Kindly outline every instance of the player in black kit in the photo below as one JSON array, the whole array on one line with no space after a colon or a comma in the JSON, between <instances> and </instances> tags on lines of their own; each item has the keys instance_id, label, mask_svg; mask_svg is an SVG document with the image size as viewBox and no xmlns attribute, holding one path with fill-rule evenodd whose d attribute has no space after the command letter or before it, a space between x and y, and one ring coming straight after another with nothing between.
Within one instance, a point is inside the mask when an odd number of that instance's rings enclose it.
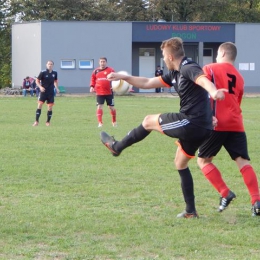
<instances>
[{"instance_id":1,"label":"player in black kit","mask_svg":"<svg viewBox=\"0 0 260 260\"><path fill-rule=\"evenodd\" d=\"M110 151L115 156L119 156L124 149L142 140L153 131L157 131L170 137L179 139L176 143L178 146L174 161L181 179L181 186L186 206L185 211L177 215L177 217L190 218L197 218L198 216L195 205L195 200L193 183L193 179L190 171L188 165L189 160L194 157L197 150L212 129L212 114L208 92L214 100L221 100L225 97L223 89L217 90L211 81L209 81L200 66L196 63L187 59L185 55L182 39L175 37L161 43L161 48L165 63L169 71L166 75L150 78L123 75L116 73L112 73L108 75L108 79L113 80L123 79L133 86L144 89L149 89L161 87L174 87L180 98L180 109L179 113L170 113L149 115L145 117L141 125L129 132L121 141L117 141L111 136L104 132L101 132L101 141Z\"/></svg>"},{"instance_id":2,"label":"player in black kit","mask_svg":"<svg viewBox=\"0 0 260 260\"><path fill-rule=\"evenodd\" d=\"M49 60L46 65L46 70L40 72L39 76L36 79L36 84L39 88L40 90L40 94L38 98L38 106L36 112L36 120L33 125L34 126L38 126L41 113L42 106L45 102L46 101L48 107L47 116L46 126L50 126L50 122L52 115L52 108L54 104L54 89L55 87L57 93L59 93L57 72L53 70L54 61Z\"/></svg>"}]
</instances>

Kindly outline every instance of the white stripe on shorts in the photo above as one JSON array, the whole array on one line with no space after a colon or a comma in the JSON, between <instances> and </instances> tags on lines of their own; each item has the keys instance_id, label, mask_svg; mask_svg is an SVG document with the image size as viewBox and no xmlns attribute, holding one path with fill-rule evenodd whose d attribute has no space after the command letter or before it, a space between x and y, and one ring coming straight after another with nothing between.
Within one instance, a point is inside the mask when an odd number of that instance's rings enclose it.
<instances>
[{"instance_id":1,"label":"white stripe on shorts","mask_svg":"<svg viewBox=\"0 0 260 260\"><path fill-rule=\"evenodd\" d=\"M162 124L161 127L163 131L168 130L169 130L177 128L182 127L190 123L187 119L183 119L183 120L180 121L180 120L173 122L165 124Z\"/></svg>"}]
</instances>

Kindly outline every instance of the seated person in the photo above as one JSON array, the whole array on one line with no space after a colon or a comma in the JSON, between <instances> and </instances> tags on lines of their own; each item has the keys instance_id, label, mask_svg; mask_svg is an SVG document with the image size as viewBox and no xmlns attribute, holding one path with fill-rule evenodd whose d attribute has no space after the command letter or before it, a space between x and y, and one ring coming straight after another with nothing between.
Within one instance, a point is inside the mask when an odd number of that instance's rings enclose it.
<instances>
[{"instance_id":1,"label":"seated person","mask_svg":"<svg viewBox=\"0 0 260 260\"><path fill-rule=\"evenodd\" d=\"M33 78L32 77L30 78L32 89L33 87L33 93L35 93L36 97L38 97L40 92L40 90L38 86L37 87L36 82L35 78L37 77Z\"/></svg>"},{"instance_id":2,"label":"seated person","mask_svg":"<svg viewBox=\"0 0 260 260\"><path fill-rule=\"evenodd\" d=\"M23 84L23 96L27 96L26 95L28 91L32 97L33 95L33 89L32 84L30 80L30 77L28 76L24 79Z\"/></svg>"}]
</instances>

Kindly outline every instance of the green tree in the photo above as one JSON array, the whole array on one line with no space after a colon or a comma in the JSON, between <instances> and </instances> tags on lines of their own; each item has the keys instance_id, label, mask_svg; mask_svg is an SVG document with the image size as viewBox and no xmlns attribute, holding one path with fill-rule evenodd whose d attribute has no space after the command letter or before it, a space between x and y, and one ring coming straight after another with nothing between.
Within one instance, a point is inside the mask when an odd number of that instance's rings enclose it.
<instances>
[{"instance_id":1,"label":"green tree","mask_svg":"<svg viewBox=\"0 0 260 260\"><path fill-rule=\"evenodd\" d=\"M6 0L0 0L0 5L1 9L0 16L0 88L10 86L11 82L11 30L11 21L8 17L9 13L9 8L8 1Z\"/></svg>"},{"instance_id":2,"label":"green tree","mask_svg":"<svg viewBox=\"0 0 260 260\"><path fill-rule=\"evenodd\" d=\"M67 0L44 0L46 1L38 0L32 0L28 1L24 0L11 0L12 14L17 16L21 21L44 20L88 20L92 17L95 10L96 4L97 6L98 1L86 0L73 0L75 1Z\"/></svg>"},{"instance_id":3,"label":"green tree","mask_svg":"<svg viewBox=\"0 0 260 260\"><path fill-rule=\"evenodd\" d=\"M228 0L230 1L222 0L155 0L149 0L149 8L148 12L150 13L151 20L158 21L156 20L162 19L168 22L170 21L185 22L260 22L260 5L259 0Z\"/></svg>"},{"instance_id":4,"label":"green tree","mask_svg":"<svg viewBox=\"0 0 260 260\"><path fill-rule=\"evenodd\" d=\"M11 72L11 23L15 21L55 20L96 21L156 21L162 19L168 22L172 21L181 22L260 22L260 0L162 0L69 0L0 0L0 67L0 87L6 86L10 84Z\"/></svg>"},{"instance_id":5,"label":"green tree","mask_svg":"<svg viewBox=\"0 0 260 260\"><path fill-rule=\"evenodd\" d=\"M148 10L149 5L148 1L140 0L121 0L118 4L118 8L117 6L119 13L118 18L115 20L124 21L146 21L149 19Z\"/></svg>"}]
</instances>

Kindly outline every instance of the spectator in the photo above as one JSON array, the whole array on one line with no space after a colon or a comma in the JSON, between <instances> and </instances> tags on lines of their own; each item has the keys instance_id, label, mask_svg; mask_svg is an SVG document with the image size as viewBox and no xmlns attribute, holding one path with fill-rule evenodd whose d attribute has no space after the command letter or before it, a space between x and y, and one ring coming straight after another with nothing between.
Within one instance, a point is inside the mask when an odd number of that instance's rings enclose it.
<instances>
[{"instance_id":1,"label":"spectator","mask_svg":"<svg viewBox=\"0 0 260 260\"><path fill-rule=\"evenodd\" d=\"M37 98L39 95L40 90L38 86L36 84L36 77L37 79L36 75L33 79L33 77L30 77L31 86L33 90L33 95L34 93Z\"/></svg>"},{"instance_id":2,"label":"spectator","mask_svg":"<svg viewBox=\"0 0 260 260\"><path fill-rule=\"evenodd\" d=\"M155 73L155 77L158 77L163 75L163 71L160 66L161 65L158 65L156 70ZM156 93L160 93L161 92L161 88L156 88L155 91Z\"/></svg>"},{"instance_id":3,"label":"spectator","mask_svg":"<svg viewBox=\"0 0 260 260\"><path fill-rule=\"evenodd\" d=\"M25 97L27 94L28 91L32 97L33 95L33 89L31 81L29 76L28 76L24 79L23 84L23 88L22 86L23 90L23 96Z\"/></svg>"}]
</instances>

